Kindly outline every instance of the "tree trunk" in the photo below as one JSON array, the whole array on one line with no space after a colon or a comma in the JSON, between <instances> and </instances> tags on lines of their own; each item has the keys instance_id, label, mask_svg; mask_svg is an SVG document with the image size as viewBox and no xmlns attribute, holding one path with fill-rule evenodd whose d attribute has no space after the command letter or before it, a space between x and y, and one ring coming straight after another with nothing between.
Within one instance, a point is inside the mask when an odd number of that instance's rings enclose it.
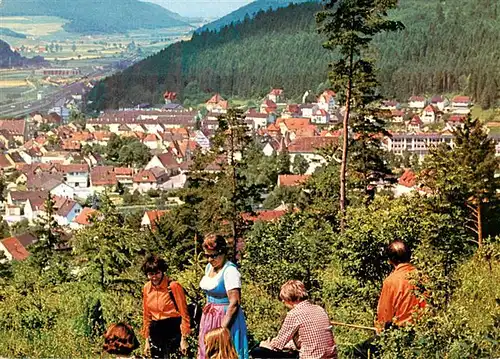
<instances>
[{"instance_id":1,"label":"tree trunk","mask_svg":"<svg viewBox=\"0 0 500 359\"><path fill-rule=\"evenodd\" d=\"M235 203L236 195L236 186L237 176L235 164L234 153L235 148L234 139L233 129L231 127L230 138L231 142L230 149L231 152L230 155L232 183L232 199L231 197L233 207L232 214L233 217L231 223L233 239L233 263L237 263L237 235L238 237L237 228L237 223L238 209Z\"/></svg>"},{"instance_id":2,"label":"tree trunk","mask_svg":"<svg viewBox=\"0 0 500 359\"><path fill-rule=\"evenodd\" d=\"M479 248L481 248L483 243L483 231L482 224L483 226L482 219L482 205L480 201L479 202L477 208L477 226L478 244Z\"/></svg>"},{"instance_id":3,"label":"tree trunk","mask_svg":"<svg viewBox=\"0 0 500 359\"><path fill-rule=\"evenodd\" d=\"M340 174L340 211L341 219L340 223L341 231L344 231L345 227L346 205L346 177L347 165L348 143L348 123L350 108L350 80L346 95L346 110L344 115L343 124L343 137L342 158Z\"/></svg>"},{"instance_id":4,"label":"tree trunk","mask_svg":"<svg viewBox=\"0 0 500 359\"><path fill-rule=\"evenodd\" d=\"M346 222L346 178L347 166L348 144L348 124L350 112L351 102L352 76L353 57L352 52L349 59L349 66L350 64L348 82L346 91L345 112L343 122L343 135L342 158L340 174L340 227L342 233L345 230Z\"/></svg>"}]
</instances>

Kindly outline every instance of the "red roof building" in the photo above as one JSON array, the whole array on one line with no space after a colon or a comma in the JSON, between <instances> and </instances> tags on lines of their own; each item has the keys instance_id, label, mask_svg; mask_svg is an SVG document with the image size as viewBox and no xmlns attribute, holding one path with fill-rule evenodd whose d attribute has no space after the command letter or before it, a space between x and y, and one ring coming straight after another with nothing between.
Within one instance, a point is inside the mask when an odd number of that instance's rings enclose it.
<instances>
[{"instance_id":1,"label":"red roof building","mask_svg":"<svg viewBox=\"0 0 500 359\"><path fill-rule=\"evenodd\" d=\"M278 186L286 186L284 187L296 186L304 184L311 176L312 175L279 175L278 178Z\"/></svg>"},{"instance_id":2,"label":"red roof building","mask_svg":"<svg viewBox=\"0 0 500 359\"><path fill-rule=\"evenodd\" d=\"M245 221L254 222L262 221L267 222L276 220L280 218L288 212L285 210L260 210L255 212L255 214L248 213L244 213L241 215L243 220Z\"/></svg>"},{"instance_id":3,"label":"red roof building","mask_svg":"<svg viewBox=\"0 0 500 359\"><path fill-rule=\"evenodd\" d=\"M99 213L97 210L88 207L84 207L78 216L77 215L73 221L73 222L81 226L87 226L91 224L91 218L95 216L95 215Z\"/></svg>"},{"instance_id":4,"label":"red roof building","mask_svg":"<svg viewBox=\"0 0 500 359\"><path fill-rule=\"evenodd\" d=\"M324 136L326 137L316 136L311 137L298 137L289 144L288 149L289 153L315 153L318 149L337 144L338 142L338 137L332 137Z\"/></svg>"},{"instance_id":5,"label":"red roof building","mask_svg":"<svg viewBox=\"0 0 500 359\"><path fill-rule=\"evenodd\" d=\"M414 172L410 169L406 169L404 173L402 175L398 180L398 182L399 184L404 186L410 188L414 187L416 183L416 177Z\"/></svg>"},{"instance_id":6,"label":"red roof building","mask_svg":"<svg viewBox=\"0 0 500 359\"><path fill-rule=\"evenodd\" d=\"M464 104L469 105L471 101L469 96L456 96L452 99L452 103L455 104Z\"/></svg>"},{"instance_id":7,"label":"red roof building","mask_svg":"<svg viewBox=\"0 0 500 359\"><path fill-rule=\"evenodd\" d=\"M19 261L28 258L30 254L27 249L28 246L36 242L37 238L32 235L28 233L24 234L6 238L0 241L0 250L2 250L6 256L8 260L17 260Z\"/></svg>"}]
</instances>

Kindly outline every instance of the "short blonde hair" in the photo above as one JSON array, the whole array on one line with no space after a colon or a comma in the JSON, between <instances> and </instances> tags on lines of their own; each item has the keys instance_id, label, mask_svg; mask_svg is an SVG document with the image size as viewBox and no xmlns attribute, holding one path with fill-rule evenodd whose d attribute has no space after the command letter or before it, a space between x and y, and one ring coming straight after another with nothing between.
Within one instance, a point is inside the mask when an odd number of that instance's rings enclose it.
<instances>
[{"instance_id":1,"label":"short blonde hair","mask_svg":"<svg viewBox=\"0 0 500 359\"><path fill-rule=\"evenodd\" d=\"M281 288L279 296L281 300L288 302L294 303L295 302L299 302L308 299L308 293L305 287L304 283L298 280L290 280L285 283Z\"/></svg>"}]
</instances>

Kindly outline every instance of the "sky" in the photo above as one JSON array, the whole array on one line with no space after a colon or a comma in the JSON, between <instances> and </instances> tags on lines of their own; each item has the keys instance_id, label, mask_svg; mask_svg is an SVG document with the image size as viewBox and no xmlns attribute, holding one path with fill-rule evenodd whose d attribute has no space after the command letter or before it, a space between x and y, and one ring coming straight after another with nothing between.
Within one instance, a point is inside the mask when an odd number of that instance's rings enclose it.
<instances>
[{"instance_id":1,"label":"sky","mask_svg":"<svg viewBox=\"0 0 500 359\"><path fill-rule=\"evenodd\" d=\"M171 11L178 13L183 16L190 17L218 18L223 16L253 1L254 0L141 0L158 4L166 8Z\"/></svg>"}]
</instances>

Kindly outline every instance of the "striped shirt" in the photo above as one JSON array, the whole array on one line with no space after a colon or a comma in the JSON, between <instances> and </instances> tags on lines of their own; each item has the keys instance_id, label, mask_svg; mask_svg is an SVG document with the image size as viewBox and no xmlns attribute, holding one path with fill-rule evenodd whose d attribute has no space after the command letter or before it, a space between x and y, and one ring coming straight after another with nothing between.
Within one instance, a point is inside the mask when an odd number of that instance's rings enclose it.
<instances>
[{"instance_id":1,"label":"striped shirt","mask_svg":"<svg viewBox=\"0 0 500 359\"><path fill-rule=\"evenodd\" d=\"M324 309L317 305L312 304L308 301L303 301L298 304L292 309L288 313L278 334L270 343L271 348L275 350L283 350L292 339L299 352L300 359L337 359L337 353L336 347L328 316Z\"/></svg>"}]
</instances>

